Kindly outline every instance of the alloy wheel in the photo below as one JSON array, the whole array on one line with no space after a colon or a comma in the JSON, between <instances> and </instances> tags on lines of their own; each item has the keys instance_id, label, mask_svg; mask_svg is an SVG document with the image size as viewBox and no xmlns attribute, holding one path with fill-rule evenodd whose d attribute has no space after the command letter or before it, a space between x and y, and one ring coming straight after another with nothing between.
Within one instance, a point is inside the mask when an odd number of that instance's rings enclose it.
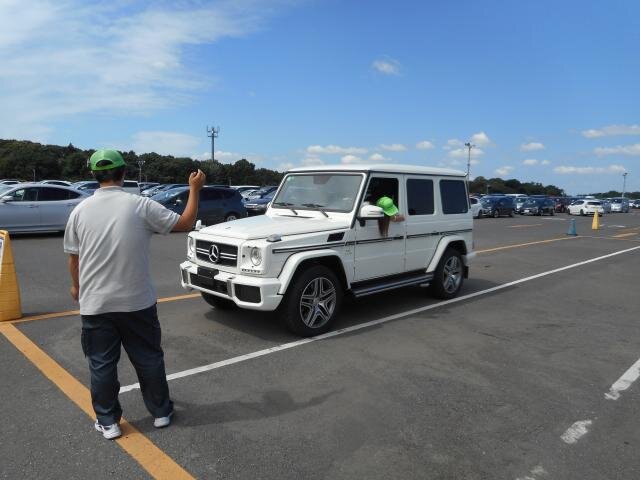
<instances>
[{"instance_id":1,"label":"alloy wheel","mask_svg":"<svg viewBox=\"0 0 640 480\"><path fill-rule=\"evenodd\" d=\"M454 293L459 287L462 280L462 266L459 257L455 256L450 256L444 265L443 272L443 288L448 293Z\"/></svg>"},{"instance_id":2,"label":"alloy wheel","mask_svg":"<svg viewBox=\"0 0 640 480\"><path fill-rule=\"evenodd\" d=\"M331 281L324 277L320 277L314 279L308 283L304 289L300 298L299 310L301 319L306 326L310 328L319 328L329 322L335 310L337 301L337 296L335 287Z\"/></svg>"}]
</instances>

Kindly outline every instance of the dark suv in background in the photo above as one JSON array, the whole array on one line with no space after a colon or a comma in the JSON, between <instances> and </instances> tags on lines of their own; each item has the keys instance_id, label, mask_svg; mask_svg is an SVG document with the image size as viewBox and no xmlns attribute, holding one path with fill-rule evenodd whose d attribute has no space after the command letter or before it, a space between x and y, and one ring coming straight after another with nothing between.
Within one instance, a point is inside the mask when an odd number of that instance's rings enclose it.
<instances>
[{"instance_id":1,"label":"dark suv in background","mask_svg":"<svg viewBox=\"0 0 640 480\"><path fill-rule=\"evenodd\" d=\"M495 218L502 216L508 216L513 217L515 207L514 198L510 196L486 196L481 199L482 216L491 216Z\"/></svg>"},{"instance_id":2,"label":"dark suv in background","mask_svg":"<svg viewBox=\"0 0 640 480\"><path fill-rule=\"evenodd\" d=\"M204 186L200 192L198 212L197 219L201 220L204 225L211 225L247 217L247 212L242 201L242 198L239 192L232 188L212 186ZM182 214L186 205L189 194L189 187L178 187L156 194L151 198L171 210L179 214Z\"/></svg>"},{"instance_id":3,"label":"dark suv in background","mask_svg":"<svg viewBox=\"0 0 640 480\"><path fill-rule=\"evenodd\" d=\"M524 204L522 208L522 213L525 215L538 215L540 216L546 213L550 215L554 215L556 210L556 201L551 198L538 198L530 197Z\"/></svg>"}]
</instances>

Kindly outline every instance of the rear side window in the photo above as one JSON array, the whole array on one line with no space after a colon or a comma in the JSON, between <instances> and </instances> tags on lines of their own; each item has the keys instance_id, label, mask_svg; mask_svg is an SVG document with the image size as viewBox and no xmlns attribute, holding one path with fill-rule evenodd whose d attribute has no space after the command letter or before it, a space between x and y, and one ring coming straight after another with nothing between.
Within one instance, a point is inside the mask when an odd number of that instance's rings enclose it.
<instances>
[{"instance_id":1,"label":"rear side window","mask_svg":"<svg viewBox=\"0 0 640 480\"><path fill-rule=\"evenodd\" d=\"M237 195L239 195L239 193L237 191L229 189L230 190L222 190L222 195L224 199L229 199L233 198Z\"/></svg>"},{"instance_id":2,"label":"rear side window","mask_svg":"<svg viewBox=\"0 0 640 480\"><path fill-rule=\"evenodd\" d=\"M426 179L407 179L407 193L408 211L409 215L430 215L434 213L433 181Z\"/></svg>"},{"instance_id":3,"label":"rear side window","mask_svg":"<svg viewBox=\"0 0 640 480\"><path fill-rule=\"evenodd\" d=\"M202 189L200 193L200 200L203 201L212 201L221 200L222 196L219 190L210 188L208 189Z\"/></svg>"},{"instance_id":4,"label":"rear side window","mask_svg":"<svg viewBox=\"0 0 640 480\"><path fill-rule=\"evenodd\" d=\"M440 180L440 191L443 213L446 214L462 214L468 212L468 203L466 189L464 181L460 180Z\"/></svg>"},{"instance_id":5,"label":"rear side window","mask_svg":"<svg viewBox=\"0 0 640 480\"><path fill-rule=\"evenodd\" d=\"M38 201L55 201L66 200L70 197L67 191L63 189L53 188L40 188L40 191L38 195Z\"/></svg>"},{"instance_id":6,"label":"rear side window","mask_svg":"<svg viewBox=\"0 0 640 480\"><path fill-rule=\"evenodd\" d=\"M124 181L124 187L127 188L136 188L138 187L138 183L134 181Z\"/></svg>"}]
</instances>

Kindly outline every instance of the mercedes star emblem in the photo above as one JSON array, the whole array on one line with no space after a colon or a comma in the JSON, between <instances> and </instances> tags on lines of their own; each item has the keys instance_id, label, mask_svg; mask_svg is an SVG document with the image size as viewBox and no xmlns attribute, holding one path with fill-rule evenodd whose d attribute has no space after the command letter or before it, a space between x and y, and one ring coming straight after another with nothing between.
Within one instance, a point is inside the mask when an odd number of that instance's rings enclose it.
<instances>
[{"instance_id":1,"label":"mercedes star emblem","mask_svg":"<svg viewBox=\"0 0 640 480\"><path fill-rule=\"evenodd\" d=\"M219 247L215 244L214 244L210 247L209 258L212 263L218 263L220 256L220 252Z\"/></svg>"}]
</instances>

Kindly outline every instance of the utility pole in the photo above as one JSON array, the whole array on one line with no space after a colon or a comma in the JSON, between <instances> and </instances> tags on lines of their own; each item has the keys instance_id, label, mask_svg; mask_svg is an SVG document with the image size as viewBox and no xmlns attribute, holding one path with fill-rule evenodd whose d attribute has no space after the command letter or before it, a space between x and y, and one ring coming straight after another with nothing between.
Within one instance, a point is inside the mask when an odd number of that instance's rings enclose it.
<instances>
[{"instance_id":1,"label":"utility pole","mask_svg":"<svg viewBox=\"0 0 640 480\"><path fill-rule=\"evenodd\" d=\"M622 174L623 178L623 184L622 195L623 199L625 197L626 185L626 178L628 173L626 172Z\"/></svg>"},{"instance_id":2,"label":"utility pole","mask_svg":"<svg viewBox=\"0 0 640 480\"><path fill-rule=\"evenodd\" d=\"M211 158L212 162L216 159L214 158L215 146L215 138L217 138L219 134L220 130L219 126L217 127L213 127L209 128L207 125L207 134L211 139Z\"/></svg>"},{"instance_id":3,"label":"utility pole","mask_svg":"<svg viewBox=\"0 0 640 480\"><path fill-rule=\"evenodd\" d=\"M140 159L137 162L138 167L139 165L139 183L143 182L142 181L142 169L145 162L144 160Z\"/></svg>"},{"instance_id":4,"label":"utility pole","mask_svg":"<svg viewBox=\"0 0 640 480\"><path fill-rule=\"evenodd\" d=\"M476 147L475 145L470 143L471 142L468 142L464 144L467 147L468 151L467 174L467 182L471 181L470 180L470 175L471 155L471 150Z\"/></svg>"}]
</instances>

